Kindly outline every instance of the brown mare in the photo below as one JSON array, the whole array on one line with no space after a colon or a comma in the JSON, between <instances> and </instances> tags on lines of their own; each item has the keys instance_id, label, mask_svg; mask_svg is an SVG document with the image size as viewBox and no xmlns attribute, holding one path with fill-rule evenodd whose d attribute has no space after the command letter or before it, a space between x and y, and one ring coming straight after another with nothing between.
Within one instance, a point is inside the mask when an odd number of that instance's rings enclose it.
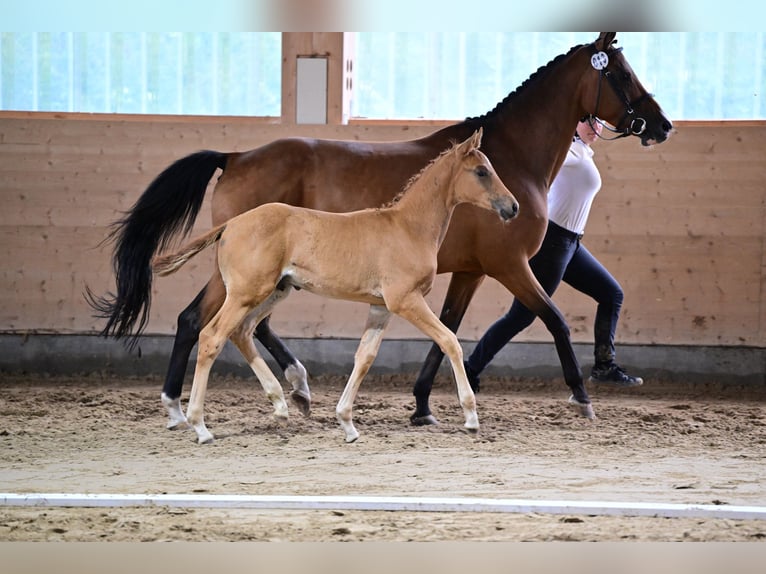
<instances>
[{"instance_id":1,"label":"brown mare","mask_svg":"<svg viewBox=\"0 0 766 574\"><path fill-rule=\"evenodd\" d=\"M327 211L341 212L382 205L450 141L462 141L480 127L484 129L483 148L504 183L520 202L520 217L506 227L484 211L470 206L458 206L439 254L437 273L452 273L440 318L455 333L474 294L486 275L495 278L541 319L553 337L572 401L584 416L594 416L565 320L533 275L527 262L540 246L547 224L547 191L568 150L579 119L598 117L616 128L617 137L636 135L646 147L667 140L673 126L638 80L615 41L615 32L603 33L591 44L576 46L537 71L489 113L443 128L425 137L408 141L377 143L286 138L243 153L197 152L176 161L154 180L123 219L117 222L112 236L116 241L114 259L117 293L99 297L88 294L91 305L108 321L101 334L126 339L134 346L147 322L151 292L151 257L179 232L190 230L203 200L208 182L218 168L223 170L211 200L214 225L256 206L275 201ZM180 317L163 391L164 400L174 401L180 398L189 356L203 326L211 320L224 300L224 286L217 272ZM281 366L293 388L292 398L308 413L310 397L305 369L269 327L268 317L257 326L256 335ZM433 381L444 355L433 345L415 384L416 409L410 420L415 424L434 424L428 401Z\"/></svg>"},{"instance_id":2,"label":"brown mare","mask_svg":"<svg viewBox=\"0 0 766 574\"><path fill-rule=\"evenodd\" d=\"M361 383L373 362L392 313L403 317L432 339L450 359L468 431L477 432L479 427L475 398L464 369L462 351L456 335L440 322L425 300L437 273L437 255L456 205L466 202L497 213L503 223L516 216L519 208L516 200L498 177L486 156L479 151L481 128L467 140L442 153L421 171L392 205L339 214L274 203L259 206L224 223L174 253L154 259L153 268L160 276L173 273L197 253L218 242L217 264L227 291L223 305L200 333L198 356L186 419L196 431L200 444L214 440L204 423L203 404L210 371L227 338L231 338L251 366L273 404L276 418L287 419L287 408L281 386L256 349L253 339L254 329L294 287L330 297L370 304L368 319L355 356L354 367L335 412L349 443L360 436L352 421L352 406Z\"/></svg>"}]
</instances>

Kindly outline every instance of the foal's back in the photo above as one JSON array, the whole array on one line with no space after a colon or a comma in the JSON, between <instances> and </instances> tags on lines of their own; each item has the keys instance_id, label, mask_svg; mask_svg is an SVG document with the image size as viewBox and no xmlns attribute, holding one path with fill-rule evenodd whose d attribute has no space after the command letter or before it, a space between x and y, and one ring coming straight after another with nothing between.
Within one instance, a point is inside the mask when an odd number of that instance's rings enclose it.
<instances>
[{"instance_id":1,"label":"foal's back","mask_svg":"<svg viewBox=\"0 0 766 574\"><path fill-rule=\"evenodd\" d=\"M410 235L402 227L403 220L391 209L369 209L348 213L330 213L278 203L270 203L258 207L236 217L229 222L221 239L218 256L222 274L228 286L232 284L232 273L240 284L275 286L285 281L294 286L320 295L375 304L383 304L382 290L385 283L402 275L396 271L404 265L417 283L435 275L437 246L414 244Z\"/></svg>"}]
</instances>

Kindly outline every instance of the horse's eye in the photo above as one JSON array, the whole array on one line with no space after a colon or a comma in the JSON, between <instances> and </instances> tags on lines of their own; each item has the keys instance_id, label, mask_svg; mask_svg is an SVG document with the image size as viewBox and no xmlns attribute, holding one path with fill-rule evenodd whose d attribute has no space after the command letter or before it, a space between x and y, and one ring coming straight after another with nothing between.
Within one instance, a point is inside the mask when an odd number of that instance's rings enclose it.
<instances>
[{"instance_id":1,"label":"horse's eye","mask_svg":"<svg viewBox=\"0 0 766 574\"><path fill-rule=\"evenodd\" d=\"M489 170L484 166L478 166L475 168L475 172L478 177L485 177L489 176Z\"/></svg>"}]
</instances>

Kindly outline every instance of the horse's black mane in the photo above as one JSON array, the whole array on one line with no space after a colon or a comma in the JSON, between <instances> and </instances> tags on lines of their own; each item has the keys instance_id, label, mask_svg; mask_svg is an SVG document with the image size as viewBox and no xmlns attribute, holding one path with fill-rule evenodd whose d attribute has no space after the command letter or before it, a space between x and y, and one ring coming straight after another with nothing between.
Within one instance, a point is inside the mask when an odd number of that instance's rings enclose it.
<instances>
[{"instance_id":1,"label":"horse's black mane","mask_svg":"<svg viewBox=\"0 0 766 574\"><path fill-rule=\"evenodd\" d=\"M481 122L496 115L503 108L516 98L520 92L536 81L548 71L554 68L573 53L584 46L584 44L580 44L572 47L565 53L559 55L533 73L520 85L510 93L491 110L480 116L466 118L465 122ZM389 202L375 209L388 208L399 202L415 181L419 179L426 170L441 157L451 150L458 142L452 141L452 147L445 150L409 179L402 190Z\"/></svg>"},{"instance_id":2,"label":"horse's black mane","mask_svg":"<svg viewBox=\"0 0 766 574\"><path fill-rule=\"evenodd\" d=\"M574 52L582 47L583 43L572 47L567 53L559 55L545 65L541 67L527 78L523 83L510 93L491 110L480 116L470 117L466 118L465 122L471 122L478 121L490 118L496 115L500 109L505 107L522 91L529 85L534 82L545 72L555 66Z\"/></svg>"},{"instance_id":3,"label":"horse's black mane","mask_svg":"<svg viewBox=\"0 0 766 574\"><path fill-rule=\"evenodd\" d=\"M443 157L452 151L460 143L452 140L449 147L441 152L439 155L430 161L418 172L409 178L401 191L390 201L376 209L384 209L392 207L400 201L404 195L408 192L415 182L419 180L428 169L436 163Z\"/></svg>"}]
</instances>

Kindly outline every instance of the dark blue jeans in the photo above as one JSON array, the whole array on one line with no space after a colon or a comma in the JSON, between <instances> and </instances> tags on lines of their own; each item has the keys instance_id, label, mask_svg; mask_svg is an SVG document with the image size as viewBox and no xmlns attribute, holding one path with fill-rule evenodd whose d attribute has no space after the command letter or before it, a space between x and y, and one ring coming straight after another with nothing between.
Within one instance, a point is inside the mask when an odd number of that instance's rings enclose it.
<instances>
[{"instance_id":1,"label":"dark blue jeans","mask_svg":"<svg viewBox=\"0 0 766 574\"><path fill-rule=\"evenodd\" d=\"M615 354L614 337L624 296L621 286L602 264L582 245L577 235L549 221L545 237L539 251L530 261L532 271L548 295L552 296L562 280L577 290L589 296L598 303L594 326L595 344L594 355L596 364L614 361ZM515 298L510 310L493 324L482 337L467 361L470 373L477 376L513 337L531 324L536 316Z\"/></svg>"}]
</instances>

